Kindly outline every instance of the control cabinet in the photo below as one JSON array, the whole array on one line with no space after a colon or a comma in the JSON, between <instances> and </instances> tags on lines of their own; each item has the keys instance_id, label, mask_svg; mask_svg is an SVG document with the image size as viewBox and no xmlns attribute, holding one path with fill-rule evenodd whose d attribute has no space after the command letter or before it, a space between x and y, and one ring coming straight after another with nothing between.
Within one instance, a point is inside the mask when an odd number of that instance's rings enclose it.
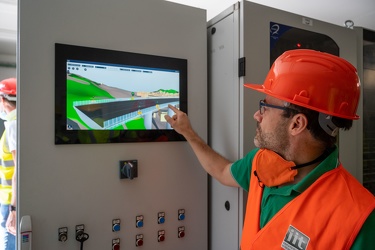
<instances>
[{"instance_id":1,"label":"control cabinet","mask_svg":"<svg viewBox=\"0 0 375 250\"><path fill-rule=\"evenodd\" d=\"M208 40L209 104L209 142L212 147L230 160L234 161L246 155L250 150L254 148L253 139L255 135L256 125L253 115L259 107L259 100L265 96L243 87L243 83L255 83L262 84L270 67L275 59L285 50L301 48L311 48L339 55L356 66L357 62L356 53L356 37L353 30L320 21L315 19L294 14L246 1L242 1L235 4L208 22L207 32ZM211 249L238 249L241 235L247 195L244 191L223 186L214 180L210 180L210 241ZM357 137L361 132L358 124L354 123L353 130L340 134L340 156L343 163L352 174L358 178L361 165L361 158L357 157L360 143Z\"/></svg>"},{"instance_id":2,"label":"control cabinet","mask_svg":"<svg viewBox=\"0 0 375 250\"><path fill-rule=\"evenodd\" d=\"M374 152L375 146L375 135L374 131L375 115L375 102L373 98L375 91L375 31L370 30L359 27L354 27L355 31L357 32L358 44L358 70L363 90L361 106L363 104L363 112L359 121L363 127L361 137L363 141L363 147L360 148L363 150L363 171L360 177L362 178L363 184L367 189L375 195L375 156Z\"/></svg>"},{"instance_id":3,"label":"control cabinet","mask_svg":"<svg viewBox=\"0 0 375 250\"><path fill-rule=\"evenodd\" d=\"M72 250L77 249L107 250L117 249L208 249L208 210L207 173L202 169L187 141L136 142L120 143L55 145L54 116L59 111L54 109L55 98L55 43L167 57L186 59L188 63L188 77L187 110L193 127L203 139L207 140L207 68L206 11L161 0L129 0L125 1L109 0L54 1L37 0L19 2L18 79L20 96L17 105L19 128L19 190L18 205L19 219L28 214L32 222L32 249Z\"/></svg>"}]
</instances>

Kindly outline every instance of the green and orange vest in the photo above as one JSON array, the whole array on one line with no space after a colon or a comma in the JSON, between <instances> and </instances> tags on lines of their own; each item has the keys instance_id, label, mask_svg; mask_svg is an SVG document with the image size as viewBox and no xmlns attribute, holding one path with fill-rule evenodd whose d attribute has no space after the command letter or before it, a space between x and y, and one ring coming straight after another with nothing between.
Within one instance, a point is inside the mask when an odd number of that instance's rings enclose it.
<instances>
[{"instance_id":1,"label":"green and orange vest","mask_svg":"<svg viewBox=\"0 0 375 250\"><path fill-rule=\"evenodd\" d=\"M260 213L263 190L259 185L257 178L250 178L250 185L245 220L242 235L241 250L260 249L298 249L302 250L325 249L349 249L353 243L364 222L375 207L375 197L366 189L340 165L338 167L324 174L302 193L283 207L261 230L260 227ZM256 163L257 154L255 156L252 166L252 171L256 171Z\"/></svg>"}]
</instances>

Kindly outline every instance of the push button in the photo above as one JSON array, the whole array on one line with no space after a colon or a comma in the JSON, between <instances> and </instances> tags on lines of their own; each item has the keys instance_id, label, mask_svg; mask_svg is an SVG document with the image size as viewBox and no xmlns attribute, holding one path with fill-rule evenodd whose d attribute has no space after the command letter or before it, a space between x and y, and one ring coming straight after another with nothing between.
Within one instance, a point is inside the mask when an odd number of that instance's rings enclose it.
<instances>
[{"instance_id":1,"label":"push button","mask_svg":"<svg viewBox=\"0 0 375 250\"><path fill-rule=\"evenodd\" d=\"M112 230L113 232L117 232L120 231L121 228L120 223L121 222L120 219L116 219L112 220Z\"/></svg>"},{"instance_id":2,"label":"push button","mask_svg":"<svg viewBox=\"0 0 375 250\"><path fill-rule=\"evenodd\" d=\"M178 212L178 220L184 220L185 218L185 210L183 209L179 209Z\"/></svg>"},{"instance_id":3,"label":"push button","mask_svg":"<svg viewBox=\"0 0 375 250\"><path fill-rule=\"evenodd\" d=\"M120 240L118 237L117 239L113 239L112 242L112 250L120 250Z\"/></svg>"},{"instance_id":4,"label":"push button","mask_svg":"<svg viewBox=\"0 0 375 250\"><path fill-rule=\"evenodd\" d=\"M136 243L137 248L138 246L142 246L143 244L143 239L138 239L137 238Z\"/></svg>"},{"instance_id":5,"label":"push button","mask_svg":"<svg viewBox=\"0 0 375 250\"><path fill-rule=\"evenodd\" d=\"M163 235L159 235L158 238L158 242L163 242L165 240L165 236Z\"/></svg>"},{"instance_id":6,"label":"push button","mask_svg":"<svg viewBox=\"0 0 375 250\"><path fill-rule=\"evenodd\" d=\"M165 213L163 212L159 212L158 215L158 221L157 219L158 224L164 224L165 222Z\"/></svg>"},{"instance_id":7,"label":"push button","mask_svg":"<svg viewBox=\"0 0 375 250\"><path fill-rule=\"evenodd\" d=\"M178 238L183 238L185 236L185 232L184 231L180 231L178 234Z\"/></svg>"},{"instance_id":8,"label":"push button","mask_svg":"<svg viewBox=\"0 0 375 250\"><path fill-rule=\"evenodd\" d=\"M144 225L143 221L144 219L143 215L139 215L141 216L137 216L136 219L136 227L139 228L143 227L143 223Z\"/></svg>"},{"instance_id":9,"label":"push button","mask_svg":"<svg viewBox=\"0 0 375 250\"><path fill-rule=\"evenodd\" d=\"M178 230L178 238L183 238L185 235L185 227L179 227Z\"/></svg>"},{"instance_id":10,"label":"push button","mask_svg":"<svg viewBox=\"0 0 375 250\"><path fill-rule=\"evenodd\" d=\"M165 230L159 230L158 233L158 242L163 242L165 239Z\"/></svg>"},{"instance_id":11,"label":"push button","mask_svg":"<svg viewBox=\"0 0 375 250\"><path fill-rule=\"evenodd\" d=\"M136 234L136 242L135 243L136 247L142 246L144 242L143 241L143 235L142 234L138 234L137 236Z\"/></svg>"}]
</instances>

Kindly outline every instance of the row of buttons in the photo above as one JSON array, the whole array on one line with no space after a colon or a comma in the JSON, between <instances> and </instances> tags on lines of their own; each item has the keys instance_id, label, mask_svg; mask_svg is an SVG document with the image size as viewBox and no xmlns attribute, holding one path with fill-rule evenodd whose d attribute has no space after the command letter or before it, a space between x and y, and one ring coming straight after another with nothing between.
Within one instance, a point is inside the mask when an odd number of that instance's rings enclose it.
<instances>
[{"instance_id":1,"label":"row of buttons","mask_svg":"<svg viewBox=\"0 0 375 250\"><path fill-rule=\"evenodd\" d=\"M112 232L116 232L120 231L121 227L121 220L119 219L116 219L112 220ZM142 228L144 225L144 217L143 215L139 215L137 216L136 217L136 222L135 224L136 228ZM138 247L143 245L144 239L143 234L137 234L135 238L135 246ZM157 223L160 224L164 224L166 220L165 216L165 212L159 212L157 215ZM165 230L159 230L157 233L157 241L162 243L165 239ZM121 239L117 238L112 240L112 250L119 250L120 248L120 240ZM186 227L182 226L178 228L177 237L182 239L185 235L185 228ZM185 218L185 210L183 209L179 209L177 219L182 222Z\"/></svg>"},{"instance_id":2,"label":"row of buttons","mask_svg":"<svg viewBox=\"0 0 375 250\"><path fill-rule=\"evenodd\" d=\"M112 221L112 231L115 232L116 232L120 231L121 227L121 220L119 219L115 219L113 220ZM144 226L144 217L143 215L139 215L137 216L136 217L136 222L135 224L137 228L140 228ZM157 216L157 223L160 224L164 224L166 219L165 218L165 212L159 212ZM178 220L181 221L185 219L185 210L183 209L179 209L178 212Z\"/></svg>"},{"instance_id":3,"label":"row of buttons","mask_svg":"<svg viewBox=\"0 0 375 250\"><path fill-rule=\"evenodd\" d=\"M58 229L58 239L60 242L64 242L68 240L68 227L62 227ZM112 219L112 232L119 232L121 229L121 219ZM144 216L139 214L136 218L136 227L141 229L144 225L143 220L144 222ZM166 220L165 219L165 212L159 212L157 215L157 224L164 224ZM112 239L112 250L120 250L120 238ZM137 234L135 240L135 246L138 247L143 245L143 234ZM165 230L159 230L157 233L157 242L161 242L165 241ZM177 228L177 237L182 239L185 235L185 226L181 226ZM185 209L178 209L178 220L182 222L185 218ZM84 225L76 225L76 236L79 231L84 233Z\"/></svg>"},{"instance_id":4,"label":"row of buttons","mask_svg":"<svg viewBox=\"0 0 375 250\"><path fill-rule=\"evenodd\" d=\"M137 234L135 238L135 246L138 247L143 246L144 242L144 239L143 234ZM117 238L112 240L112 250L120 250L120 238ZM165 230L159 230L157 233L157 241L159 242L163 242L165 239ZM178 228L178 238L183 238L185 235L185 227L183 226Z\"/></svg>"}]
</instances>

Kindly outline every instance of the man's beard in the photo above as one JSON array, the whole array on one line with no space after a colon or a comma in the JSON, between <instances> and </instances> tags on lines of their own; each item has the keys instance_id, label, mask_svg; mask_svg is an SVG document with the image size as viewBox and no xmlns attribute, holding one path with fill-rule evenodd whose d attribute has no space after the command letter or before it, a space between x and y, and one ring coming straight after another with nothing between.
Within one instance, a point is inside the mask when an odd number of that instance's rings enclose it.
<instances>
[{"instance_id":1,"label":"man's beard","mask_svg":"<svg viewBox=\"0 0 375 250\"><path fill-rule=\"evenodd\" d=\"M278 124L277 129L279 131L275 132L264 133L258 122L257 125L256 134L254 138L254 143L256 147L268 149L283 155L283 151L284 152L289 148L290 142L287 133L287 128L286 123L279 122L279 126Z\"/></svg>"}]
</instances>

